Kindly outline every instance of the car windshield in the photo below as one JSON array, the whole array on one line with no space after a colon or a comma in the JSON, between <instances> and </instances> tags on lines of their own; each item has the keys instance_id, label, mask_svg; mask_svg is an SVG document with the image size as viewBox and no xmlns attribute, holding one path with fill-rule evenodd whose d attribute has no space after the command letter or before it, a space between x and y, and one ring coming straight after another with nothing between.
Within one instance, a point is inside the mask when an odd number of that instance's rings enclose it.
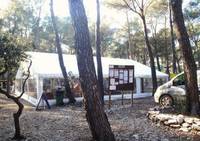
<instances>
[{"instance_id":1,"label":"car windshield","mask_svg":"<svg viewBox=\"0 0 200 141\"><path fill-rule=\"evenodd\" d=\"M185 79L184 74L182 74L178 76L173 80L173 85L176 86L181 85L185 85Z\"/></svg>"}]
</instances>

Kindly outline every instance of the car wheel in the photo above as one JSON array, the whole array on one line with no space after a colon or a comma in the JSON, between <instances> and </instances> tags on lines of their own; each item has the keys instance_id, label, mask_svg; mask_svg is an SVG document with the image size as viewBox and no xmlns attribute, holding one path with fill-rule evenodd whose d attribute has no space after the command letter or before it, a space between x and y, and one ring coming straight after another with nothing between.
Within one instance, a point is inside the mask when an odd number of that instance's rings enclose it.
<instances>
[{"instance_id":1,"label":"car wheel","mask_svg":"<svg viewBox=\"0 0 200 141\"><path fill-rule=\"evenodd\" d=\"M169 107L173 106L173 102L174 104L173 99L170 95L164 95L160 97L159 102L160 106L165 107Z\"/></svg>"}]
</instances>

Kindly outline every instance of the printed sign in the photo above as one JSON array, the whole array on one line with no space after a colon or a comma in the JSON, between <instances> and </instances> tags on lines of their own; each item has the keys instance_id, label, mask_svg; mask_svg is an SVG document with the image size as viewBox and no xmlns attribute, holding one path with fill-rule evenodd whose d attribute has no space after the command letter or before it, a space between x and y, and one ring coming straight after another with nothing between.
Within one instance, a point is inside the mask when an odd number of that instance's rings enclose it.
<instances>
[{"instance_id":1,"label":"printed sign","mask_svg":"<svg viewBox=\"0 0 200 141\"><path fill-rule=\"evenodd\" d=\"M109 90L113 91L116 90L134 90L134 66L128 66L128 65L126 66L122 65L124 66L118 65L110 65L109 68Z\"/></svg>"}]
</instances>

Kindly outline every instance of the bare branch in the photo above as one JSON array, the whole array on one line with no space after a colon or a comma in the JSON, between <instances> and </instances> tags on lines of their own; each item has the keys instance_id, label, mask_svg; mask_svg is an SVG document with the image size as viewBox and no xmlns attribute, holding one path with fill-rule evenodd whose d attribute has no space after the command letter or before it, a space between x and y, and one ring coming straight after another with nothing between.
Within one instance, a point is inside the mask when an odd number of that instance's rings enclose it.
<instances>
[{"instance_id":1,"label":"bare branch","mask_svg":"<svg viewBox=\"0 0 200 141\"><path fill-rule=\"evenodd\" d=\"M131 0L133 7L135 10L135 12L136 10L137 12L136 7L134 0Z\"/></svg>"},{"instance_id":2,"label":"bare branch","mask_svg":"<svg viewBox=\"0 0 200 141\"><path fill-rule=\"evenodd\" d=\"M125 5L120 4L122 3L114 3L108 2L105 4L109 7L113 7L120 10L123 9L127 9L127 6Z\"/></svg>"},{"instance_id":3,"label":"bare branch","mask_svg":"<svg viewBox=\"0 0 200 141\"><path fill-rule=\"evenodd\" d=\"M139 8L142 13L143 11L143 0L142 1L141 5L140 6L140 2L136 0L134 0L134 3L133 0L132 1L135 5L135 2L138 8Z\"/></svg>"},{"instance_id":4,"label":"bare branch","mask_svg":"<svg viewBox=\"0 0 200 141\"><path fill-rule=\"evenodd\" d=\"M133 6L134 8L131 7L126 0L123 0L127 7L132 11L140 16L142 15L137 11L133 1L132 0Z\"/></svg>"},{"instance_id":5,"label":"bare branch","mask_svg":"<svg viewBox=\"0 0 200 141\"><path fill-rule=\"evenodd\" d=\"M28 67L27 74L28 72L27 76L24 81L22 87L22 91L21 94L16 98L18 99L22 97L25 91L25 86L26 82L30 76L30 69L32 64L32 60L30 60L30 63Z\"/></svg>"},{"instance_id":6,"label":"bare branch","mask_svg":"<svg viewBox=\"0 0 200 141\"><path fill-rule=\"evenodd\" d=\"M14 100L15 98L16 100L16 97L12 95L11 95L6 91L0 88L0 94L2 94L6 96L6 97Z\"/></svg>"},{"instance_id":7,"label":"bare branch","mask_svg":"<svg viewBox=\"0 0 200 141\"><path fill-rule=\"evenodd\" d=\"M144 13L145 15L147 10L150 6L151 6L154 1L152 0L149 2L147 1L144 5L145 8Z\"/></svg>"}]
</instances>

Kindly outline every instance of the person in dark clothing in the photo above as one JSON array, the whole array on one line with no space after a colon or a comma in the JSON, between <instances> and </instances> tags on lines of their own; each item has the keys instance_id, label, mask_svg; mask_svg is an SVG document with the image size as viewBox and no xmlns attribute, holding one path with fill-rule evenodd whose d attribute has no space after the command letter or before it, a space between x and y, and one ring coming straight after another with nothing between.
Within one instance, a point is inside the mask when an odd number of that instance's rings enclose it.
<instances>
[{"instance_id":1,"label":"person in dark clothing","mask_svg":"<svg viewBox=\"0 0 200 141\"><path fill-rule=\"evenodd\" d=\"M48 101L46 94L46 92L45 90L42 94L42 99L45 101L48 108L48 109L52 109L51 108Z\"/></svg>"},{"instance_id":2,"label":"person in dark clothing","mask_svg":"<svg viewBox=\"0 0 200 141\"><path fill-rule=\"evenodd\" d=\"M37 111L39 106L39 105L42 99L43 100L45 101L48 108L49 109L51 109L51 107L48 101L48 99L46 95L47 94L47 90L45 89L44 89L42 94L41 98L40 98L36 108Z\"/></svg>"}]
</instances>

